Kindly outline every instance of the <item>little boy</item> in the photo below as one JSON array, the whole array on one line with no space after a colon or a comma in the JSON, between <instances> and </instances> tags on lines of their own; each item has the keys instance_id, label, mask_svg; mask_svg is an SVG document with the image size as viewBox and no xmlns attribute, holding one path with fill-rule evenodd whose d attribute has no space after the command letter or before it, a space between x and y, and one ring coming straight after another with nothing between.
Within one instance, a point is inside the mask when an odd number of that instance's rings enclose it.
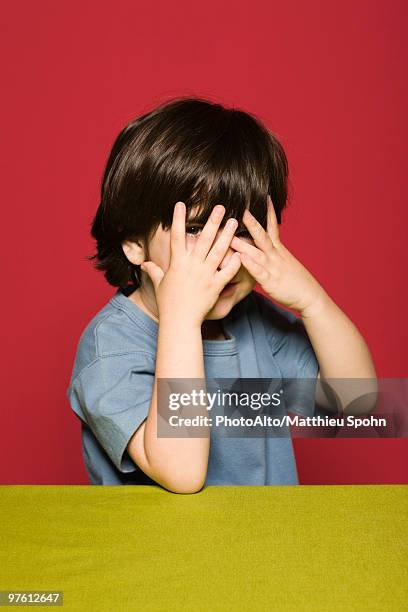
<instances>
[{"instance_id":1,"label":"little boy","mask_svg":"<svg viewBox=\"0 0 408 612\"><path fill-rule=\"evenodd\" d=\"M97 240L96 268L103 271L108 282L119 289L89 323L80 338L68 393L72 409L81 420L84 459L92 484L158 484L175 493L197 492L205 485L289 485L298 483L291 437L221 437L210 427L202 437L159 437L158 381L162 379L279 379L376 378L372 357L361 334L305 267L280 243L279 226L287 198L287 160L280 142L254 116L201 99L183 98L171 101L136 119L121 131L112 148L103 179L101 199L92 227L92 236ZM319 407L331 409L322 391L314 400ZM302 406L291 405L286 409L302 414ZM271 300L254 291L256 282Z\"/></svg>"}]
</instances>

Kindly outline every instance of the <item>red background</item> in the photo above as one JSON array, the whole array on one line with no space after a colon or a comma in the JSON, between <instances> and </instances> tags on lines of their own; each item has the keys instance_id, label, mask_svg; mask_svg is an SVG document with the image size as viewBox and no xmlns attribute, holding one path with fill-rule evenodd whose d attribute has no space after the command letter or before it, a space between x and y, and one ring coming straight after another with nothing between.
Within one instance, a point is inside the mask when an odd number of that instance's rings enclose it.
<instances>
[{"instance_id":1,"label":"red background","mask_svg":"<svg viewBox=\"0 0 408 612\"><path fill-rule=\"evenodd\" d=\"M200 95L255 113L279 136L287 152L291 177L291 203L283 218L282 241L309 269L365 336L380 377L407 377L406 283L406 231L407 87L407 4L404 0L278 1L168 2L39 0L3 4L1 38L3 67L2 124L3 147L2 218L2 361L1 444L0 484L88 484L81 453L80 426L65 397L79 334L114 291L84 258L94 251L88 228L98 202L100 178L113 139L128 120L174 95ZM407 483L407 440L296 439L294 443L301 483Z\"/></svg>"}]
</instances>

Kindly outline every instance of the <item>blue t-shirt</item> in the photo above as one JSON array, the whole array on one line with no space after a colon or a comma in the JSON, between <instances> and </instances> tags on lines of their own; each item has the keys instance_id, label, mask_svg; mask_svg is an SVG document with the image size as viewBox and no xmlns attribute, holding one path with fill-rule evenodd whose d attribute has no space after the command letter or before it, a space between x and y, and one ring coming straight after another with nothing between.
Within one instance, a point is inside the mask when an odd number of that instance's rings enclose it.
<instances>
[{"instance_id":1,"label":"blue t-shirt","mask_svg":"<svg viewBox=\"0 0 408 612\"><path fill-rule=\"evenodd\" d=\"M80 337L70 383L67 393L72 409L81 420L83 457L92 484L110 485L129 484L156 484L133 461L126 450L127 443L148 414L154 380L158 324L126 296L134 291L134 287L118 290L105 306L92 318ZM259 293L253 291L233 308L221 322L226 340L203 340L204 365L206 378L218 379L262 378L266 379L317 378L319 366L313 348L300 318L269 300ZM206 485L288 485L299 484L291 437L223 437L211 429L210 447ZM313 415L314 404L303 409L295 400L292 406L285 407L295 414Z\"/></svg>"}]
</instances>

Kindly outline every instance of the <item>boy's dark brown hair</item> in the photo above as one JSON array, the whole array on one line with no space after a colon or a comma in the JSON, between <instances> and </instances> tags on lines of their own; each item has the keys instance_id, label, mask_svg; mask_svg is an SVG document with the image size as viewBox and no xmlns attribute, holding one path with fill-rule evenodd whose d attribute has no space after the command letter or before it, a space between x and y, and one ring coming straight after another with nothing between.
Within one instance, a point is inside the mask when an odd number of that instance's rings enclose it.
<instances>
[{"instance_id":1,"label":"boy's dark brown hair","mask_svg":"<svg viewBox=\"0 0 408 612\"><path fill-rule=\"evenodd\" d=\"M223 225L230 216L240 221L246 206L266 229L267 207L267 193L271 195L279 225L287 199L288 167L286 155L278 139L258 119L246 112L233 108L227 108L218 103L199 98L182 98L178 97L131 121L117 136L108 159L101 186L101 200L91 226L91 235L96 241L96 253L87 259L96 260L95 268L104 272L106 280L115 287L126 287L130 282L138 287L139 267L128 261L121 246L124 240L147 242L161 223L164 229L170 228L175 202L182 201L186 204L187 216L193 207L197 207L200 222L205 222L215 204L223 204L226 208Z\"/></svg>"}]
</instances>

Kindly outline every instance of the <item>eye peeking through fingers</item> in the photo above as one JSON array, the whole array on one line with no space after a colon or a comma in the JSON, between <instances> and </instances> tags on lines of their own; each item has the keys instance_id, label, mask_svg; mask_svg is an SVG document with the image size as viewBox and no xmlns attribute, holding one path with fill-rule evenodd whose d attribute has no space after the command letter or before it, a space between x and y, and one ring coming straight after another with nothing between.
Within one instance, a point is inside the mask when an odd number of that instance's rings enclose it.
<instances>
[{"instance_id":1,"label":"eye peeking through fingers","mask_svg":"<svg viewBox=\"0 0 408 612\"><path fill-rule=\"evenodd\" d=\"M203 228L203 226L199 225L186 225L186 234L189 235L194 236L198 236L202 230Z\"/></svg>"},{"instance_id":2,"label":"eye peeking through fingers","mask_svg":"<svg viewBox=\"0 0 408 612\"><path fill-rule=\"evenodd\" d=\"M203 225L186 225L186 234L189 236L198 237L203 229ZM253 242L253 239L249 231L244 229L240 229L235 232L235 236L247 241Z\"/></svg>"}]
</instances>

